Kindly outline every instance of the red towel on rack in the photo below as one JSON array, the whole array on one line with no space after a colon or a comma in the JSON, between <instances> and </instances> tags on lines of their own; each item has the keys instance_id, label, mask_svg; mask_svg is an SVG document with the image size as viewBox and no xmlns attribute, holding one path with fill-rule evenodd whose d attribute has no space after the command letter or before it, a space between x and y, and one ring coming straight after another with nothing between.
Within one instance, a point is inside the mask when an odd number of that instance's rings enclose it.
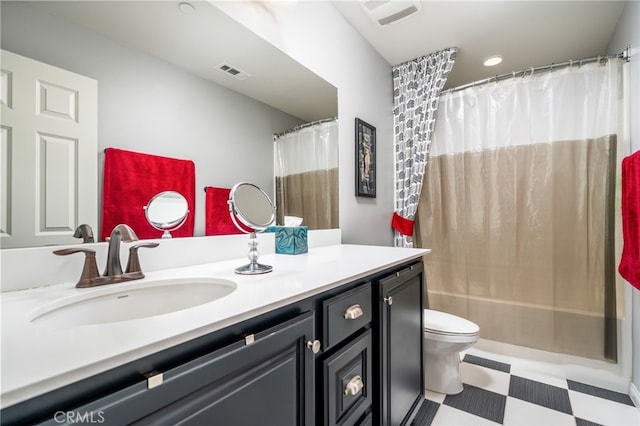
<instances>
[{"instance_id":1,"label":"red towel on rack","mask_svg":"<svg viewBox=\"0 0 640 426\"><path fill-rule=\"evenodd\" d=\"M188 217L183 226L170 233L174 237L193 237L194 227L195 203L195 166L193 161L170 158L112 148L106 148L105 153L101 232L99 240L104 241L110 234L112 230L117 224L124 223L132 227L140 239L161 238L162 232L152 227L146 220L144 208L152 197L160 192L171 190L181 193L187 200L189 211Z\"/></svg>"},{"instance_id":2,"label":"red towel on rack","mask_svg":"<svg viewBox=\"0 0 640 426\"><path fill-rule=\"evenodd\" d=\"M623 277L636 288L640 290L640 151L637 151L630 156L625 158L622 163L622 198L621 202L623 233L623 251L618 270Z\"/></svg>"},{"instance_id":3,"label":"red towel on rack","mask_svg":"<svg viewBox=\"0 0 640 426\"><path fill-rule=\"evenodd\" d=\"M242 233L235 225L230 217L228 201L230 192L230 188L222 188L207 186L205 189L205 213L206 217L205 232L205 236L235 234L240 234Z\"/></svg>"}]
</instances>

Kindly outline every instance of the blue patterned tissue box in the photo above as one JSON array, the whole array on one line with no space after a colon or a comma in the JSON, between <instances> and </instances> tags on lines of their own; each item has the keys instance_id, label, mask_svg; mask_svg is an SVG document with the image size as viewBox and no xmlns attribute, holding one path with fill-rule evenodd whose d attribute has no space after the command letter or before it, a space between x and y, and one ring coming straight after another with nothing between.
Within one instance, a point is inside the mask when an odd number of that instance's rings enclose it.
<instances>
[{"instance_id":1,"label":"blue patterned tissue box","mask_svg":"<svg viewBox=\"0 0 640 426\"><path fill-rule=\"evenodd\" d=\"M308 241L307 239L308 227L306 226L288 227L282 226L270 226L266 231L275 233L275 250L277 254L300 254L308 252Z\"/></svg>"}]
</instances>

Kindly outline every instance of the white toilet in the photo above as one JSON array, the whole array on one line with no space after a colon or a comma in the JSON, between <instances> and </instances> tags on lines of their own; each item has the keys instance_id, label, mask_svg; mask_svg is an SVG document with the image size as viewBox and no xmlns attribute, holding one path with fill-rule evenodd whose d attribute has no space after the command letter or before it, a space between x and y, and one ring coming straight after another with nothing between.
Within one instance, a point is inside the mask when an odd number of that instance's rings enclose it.
<instances>
[{"instance_id":1,"label":"white toilet","mask_svg":"<svg viewBox=\"0 0 640 426\"><path fill-rule=\"evenodd\" d=\"M423 316L423 355L425 388L437 392L447 394L456 394L462 392L463 388L459 368L461 362L459 353L475 344L479 338L479 327L473 322L445 312L425 309Z\"/></svg>"}]
</instances>

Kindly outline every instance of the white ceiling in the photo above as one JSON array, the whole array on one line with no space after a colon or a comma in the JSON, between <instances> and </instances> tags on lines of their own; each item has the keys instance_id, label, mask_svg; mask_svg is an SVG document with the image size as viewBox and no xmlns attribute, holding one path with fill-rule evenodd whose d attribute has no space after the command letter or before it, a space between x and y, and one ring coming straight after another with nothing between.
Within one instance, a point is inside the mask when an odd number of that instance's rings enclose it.
<instances>
[{"instance_id":1,"label":"white ceiling","mask_svg":"<svg viewBox=\"0 0 640 426\"><path fill-rule=\"evenodd\" d=\"M603 54L624 6L622 1L533 1L512 0L496 1L422 0L422 11L383 28L372 20L358 0L339 0L332 3L345 18L381 55L391 66L452 46L459 47L456 63L447 83L450 87L521 69ZM154 1L46 1L30 3L42 10L90 28L122 43L161 58L199 76L261 101L307 121L312 121L337 115L337 89L233 20L205 0L188 0L197 7L194 15L185 15L178 12L178 0ZM253 74L248 80L238 81L215 69L221 61ZM488 69L482 65L483 59L494 54L504 55L504 63ZM300 97L302 89L310 95Z\"/></svg>"},{"instance_id":2,"label":"white ceiling","mask_svg":"<svg viewBox=\"0 0 640 426\"><path fill-rule=\"evenodd\" d=\"M347 20L392 66L449 47L459 47L456 61L446 86L453 87L497 75L527 68L595 56L604 53L624 6L625 1L444 1L422 0L422 10L418 13L384 27L379 26L364 9L359 1L338 1L333 4ZM486 68L481 64L485 58L499 53L505 58L501 65Z\"/></svg>"},{"instance_id":3,"label":"white ceiling","mask_svg":"<svg viewBox=\"0 0 640 426\"><path fill-rule=\"evenodd\" d=\"M207 0L188 0L195 8L195 14L186 14L179 12L179 0L139 1L46 1L29 2L33 6L45 12L88 28L130 47L162 59L198 76L260 101L305 121L312 121L337 116L337 89L333 86L222 12ZM238 80L218 70L217 66L223 62L252 75L245 80Z\"/></svg>"}]
</instances>

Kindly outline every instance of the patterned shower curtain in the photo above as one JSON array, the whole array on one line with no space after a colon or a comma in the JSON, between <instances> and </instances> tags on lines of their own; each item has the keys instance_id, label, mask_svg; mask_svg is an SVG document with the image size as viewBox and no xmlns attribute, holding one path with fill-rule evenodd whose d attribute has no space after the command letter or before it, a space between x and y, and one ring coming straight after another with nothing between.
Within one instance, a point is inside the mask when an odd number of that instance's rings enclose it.
<instances>
[{"instance_id":1,"label":"patterned shower curtain","mask_svg":"<svg viewBox=\"0 0 640 426\"><path fill-rule=\"evenodd\" d=\"M392 220L394 230L394 246L399 247L412 247L414 220L422 186L425 167L427 163L434 127L440 93L454 64L457 48L454 47L430 54L393 67L393 101L396 177L395 175L396 187L395 191L396 207Z\"/></svg>"}]
</instances>

